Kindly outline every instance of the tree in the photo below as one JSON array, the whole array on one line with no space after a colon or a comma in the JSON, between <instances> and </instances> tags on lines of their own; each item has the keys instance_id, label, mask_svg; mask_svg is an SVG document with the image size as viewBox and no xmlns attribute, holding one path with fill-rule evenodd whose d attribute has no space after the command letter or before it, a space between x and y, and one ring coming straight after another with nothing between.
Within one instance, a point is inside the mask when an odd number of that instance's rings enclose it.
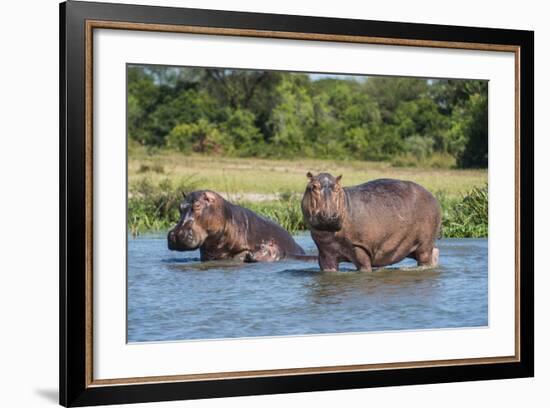
<instances>
[{"instance_id":1,"label":"tree","mask_svg":"<svg viewBox=\"0 0 550 408\"><path fill-rule=\"evenodd\" d=\"M228 143L226 138L217 127L204 119L200 119L198 122L189 124L183 123L175 126L169 134L167 140L167 145L182 152L188 153L192 151L198 153L205 153L222 154L230 151L231 147Z\"/></svg>"},{"instance_id":2,"label":"tree","mask_svg":"<svg viewBox=\"0 0 550 408\"><path fill-rule=\"evenodd\" d=\"M221 126L224 133L230 138L234 151L241 156L257 156L262 154L264 149L263 139L259 129L255 125L255 118L253 113L247 110L241 109L236 109L238 110L231 111L228 118Z\"/></svg>"},{"instance_id":3,"label":"tree","mask_svg":"<svg viewBox=\"0 0 550 408\"><path fill-rule=\"evenodd\" d=\"M249 156L295 156L371 160L390 160L399 155L414 156L421 162L436 153L453 156L460 167L482 167L487 165L487 135L488 81L389 77L320 77L306 74L256 70L189 68L133 65L128 68L128 91L127 104L129 137L142 145L162 147L167 146L187 152L205 152L228 155Z\"/></svg>"},{"instance_id":4,"label":"tree","mask_svg":"<svg viewBox=\"0 0 550 408\"><path fill-rule=\"evenodd\" d=\"M425 79L394 77L369 77L364 86L366 93L378 103L382 119L387 124L395 123L395 113L398 107L401 103L415 100L426 94L428 90L428 85Z\"/></svg>"},{"instance_id":5,"label":"tree","mask_svg":"<svg viewBox=\"0 0 550 408\"><path fill-rule=\"evenodd\" d=\"M305 154L313 148L307 144L307 129L311 127L314 123L314 113L313 104L311 98L305 89L301 85L290 77L282 80L276 89L278 102L271 114L269 121L273 131L273 137L272 144L278 151L288 153L294 155L300 152Z\"/></svg>"},{"instance_id":6,"label":"tree","mask_svg":"<svg viewBox=\"0 0 550 408\"><path fill-rule=\"evenodd\" d=\"M486 97L478 94L473 94L469 99L466 105L467 109L467 119L464 127L464 131L466 138L466 143L464 148L458 156L458 166L467 168L471 167L484 168L488 167L488 116L487 101Z\"/></svg>"}]
</instances>

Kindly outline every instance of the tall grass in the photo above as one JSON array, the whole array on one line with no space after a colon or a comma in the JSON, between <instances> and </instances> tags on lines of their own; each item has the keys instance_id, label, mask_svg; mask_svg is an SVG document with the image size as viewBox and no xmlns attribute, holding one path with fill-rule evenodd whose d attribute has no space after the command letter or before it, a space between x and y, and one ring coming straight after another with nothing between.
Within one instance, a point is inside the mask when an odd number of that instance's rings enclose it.
<instances>
[{"instance_id":1,"label":"tall grass","mask_svg":"<svg viewBox=\"0 0 550 408\"><path fill-rule=\"evenodd\" d=\"M444 207L442 202L443 215L442 230L443 237L467 238L479 238L488 236L488 185L481 187L475 187L472 189L460 199L456 200L449 200Z\"/></svg>"},{"instance_id":2,"label":"tall grass","mask_svg":"<svg viewBox=\"0 0 550 408\"><path fill-rule=\"evenodd\" d=\"M128 191L128 228L134 237L145 231L156 231L165 230L178 221L179 215L178 207L184 194L195 190L199 182L194 175L175 182L171 179L167 178L163 179L157 184L153 183L149 178L144 178L130 184Z\"/></svg>"},{"instance_id":3,"label":"tall grass","mask_svg":"<svg viewBox=\"0 0 550 408\"><path fill-rule=\"evenodd\" d=\"M300 203L300 199L293 197L282 197L281 199L276 201L254 202L243 202L239 204L281 225L283 228L292 233L305 230L306 227L301 210Z\"/></svg>"},{"instance_id":4,"label":"tall grass","mask_svg":"<svg viewBox=\"0 0 550 408\"><path fill-rule=\"evenodd\" d=\"M432 155L425 157L418 157L410 153L408 154L401 155L394 157L391 161L391 165L394 167L407 167L414 168L418 167L422 168L445 169L451 169L456 168L456 159L449 154L441 153L433 153Z\"/></svg>"},{"instance_id":5,"label":"tall grass","mask_svg":"<svg viewBox=\"0 0 550 408\"><path fill-rule=\"evenodd\" d=\"M146 178L131 184L129 189L128 212L128 229L134 236L147 231L165 231L177 223L179 217L178 206L182 198L182 192L189 192L196 189L200 182L196 177L182 179L176 183L167 178L155 184ZM449 238L472 238L487 237L488 231L488 189L486 185L482 187L475 187L462 196L456 197L443 192L435 193L442 207L442 236ZM280 195L278 200L253 202L243 201L236 203L276 222L291 233L306 230L300 206L301 197L289 193Z\"/></svg>"}]
</instances>

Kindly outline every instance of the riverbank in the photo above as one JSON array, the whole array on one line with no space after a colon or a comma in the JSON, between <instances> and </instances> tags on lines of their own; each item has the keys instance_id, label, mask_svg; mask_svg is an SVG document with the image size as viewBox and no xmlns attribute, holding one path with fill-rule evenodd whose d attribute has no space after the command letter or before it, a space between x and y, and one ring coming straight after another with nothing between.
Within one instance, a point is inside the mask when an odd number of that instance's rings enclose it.
<instances>
[{"instance_id":1,"label":"riverbank","mask_svg":"<svg viewBox=\"0 0 550 408\"><path fill-rule=\"evenodd\" d=\"M189 156L170 151L150 151L141 148L129 150L128 175L128 227L133 236L148 231L164 231L177 222L178 214L177 207L182 197L181 193L201 189L209 189L219 192L227 199L274 220L291 232L305 229L300 208L300 202L306 183L306 171L319 172L324 171L343 175L343 186L353 185L377 178L392 178L410 180L421 184L433 193L440 201L443 214L443 237L487 237L487 170L471 170L391 167L391 163L355 161L338 162L327 160L304 159L299 161L246 158L227 158L200 156Z\"/></svg>"}]
</instances>

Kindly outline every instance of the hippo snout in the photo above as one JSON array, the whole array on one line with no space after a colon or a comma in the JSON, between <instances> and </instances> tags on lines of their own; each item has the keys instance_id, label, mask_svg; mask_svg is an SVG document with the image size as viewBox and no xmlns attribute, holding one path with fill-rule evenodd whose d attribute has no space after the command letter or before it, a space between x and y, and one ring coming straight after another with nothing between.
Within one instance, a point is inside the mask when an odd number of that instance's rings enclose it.
<instances>
[{"instance_id":1,"label":"hippo snout","mask_svg":"<svg viewBox=\"0 0 550 408\"><path fill-rule=\"evenodd\" d=\"M322 212L318 214L318 216L319 220L325 222L334 222L338 220L339 219L339 215L336 213L322 213Z\"/></svg>"},{"instance_id":2,"label":"hippo snout","mask_svg":"<svg viewBox=\"0 0 550 408\"><path fill-rule=\"evenodd\" d=\"M342 220L339 214L333 213L317 213L313 218L312 223L314 227L320 230L331 231L339 231L342 227Z\"/></svg>"},{"instance_id":3,"label":"hippo snout","mask_svg":"<svg viewBox=\"0 0 550 408\"><path fill-rule=\"evenodd\" d=\"M168 250L183 251L193 250L202 244L202 241L199 233L195 231L190 227L177 227L169 231L167 238Z\"/></svg>"},{"instance_id":4,"label":"hippo snout","mask_svg":"<svg viewBox=\"0 0 550 408\"><path fill-rule=\"evenodd\" d=\"M180 248L184 242L193 240L193 231L189 229L181 229L176 230L171 230L168 234L168 245L169 249L174 250L180 249Z\"/></svg>"},{"instance_id":5,"label":"hippo snout","mask_svg":"<svg viewBox=\"0 0 550 408\"><path fill-rule=\"evenodd\" d=\"M174 250L176 249L177 241L177 236L174 230L170 230L172 231L169 231L167 239L168 243L168 247L170 250Z\"/></svg>"}]
</instances>

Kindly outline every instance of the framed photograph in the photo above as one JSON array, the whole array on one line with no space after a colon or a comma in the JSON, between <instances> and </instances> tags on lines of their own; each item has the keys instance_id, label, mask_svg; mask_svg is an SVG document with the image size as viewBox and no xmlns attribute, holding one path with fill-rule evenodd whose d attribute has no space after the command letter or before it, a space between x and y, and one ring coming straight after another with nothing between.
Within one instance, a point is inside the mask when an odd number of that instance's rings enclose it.
<instances>
[{"instance_id":1,"label":"framed photograph","mask_svg":"<svg viewBox=\"0 0 550 408\"><path fill-rule=\"evenodd\" d=\"M60 220L60 404L78 406L523 377L534 376L533 154L534 32L525 31L67 1L60 6Z\"/></svg>"}]
</instances>

